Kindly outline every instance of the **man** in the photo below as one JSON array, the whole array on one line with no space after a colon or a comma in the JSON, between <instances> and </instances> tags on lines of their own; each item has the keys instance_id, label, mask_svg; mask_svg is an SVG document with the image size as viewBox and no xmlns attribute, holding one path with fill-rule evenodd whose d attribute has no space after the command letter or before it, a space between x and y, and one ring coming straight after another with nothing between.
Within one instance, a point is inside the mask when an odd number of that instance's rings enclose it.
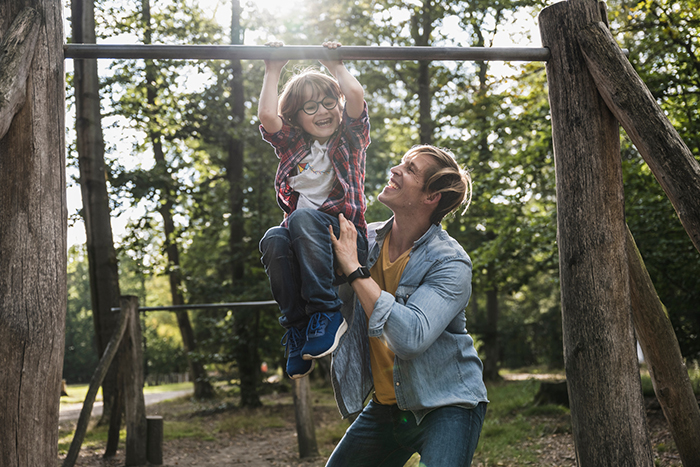
<instances>
[{"instance_id":1,"label":"man","mask_svg":"<svg viewBox=\"0 0 700 467\"><path fill-rule=\"evenodd\" d=\"M390 179L378 199L395 214L389 221L369 225L369 268L364 268L357 259L355 229L352 223L341 217L339 237L331 236L338 263L350 286L341 287L344 315L350 324L345 339L333 355L332 378L337 403L343 417L362 411L333 452L326 466L403 466L415 451L421 455L421 465L450 467L469 466L481 431L488 401L482 375L482 365L467 331L464 311L471 293L471 261L460 245L440 227L441 219L470 198L471 186L468 174L459 167L451 154L434 146L417 146L407 152L400 165L391 169ZM372 399L363 411L363 404L373 387Z\"/></svg>"}]
</instances>

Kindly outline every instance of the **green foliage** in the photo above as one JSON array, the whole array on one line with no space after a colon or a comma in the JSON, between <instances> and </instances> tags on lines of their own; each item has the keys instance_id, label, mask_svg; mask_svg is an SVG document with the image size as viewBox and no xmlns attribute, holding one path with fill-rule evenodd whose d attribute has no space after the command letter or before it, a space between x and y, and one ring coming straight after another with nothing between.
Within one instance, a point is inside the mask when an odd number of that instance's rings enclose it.
<instances>
[{"instance_id":1,"label":"green foliage","mask_svg":"<svg viewBox=\"0 0 700 467\"><path fill-rule=\"evenodd\" d=\"M177 325L174 321L174 314L170 312L162 312L158 313L150 313L141 319L142 331L144 342L145 375L166 375L174 373L185 373L187 369L187 361L185 352L182 346L182 342Z\"/></svg>"},{"instance_id":2,"label":"green foliage","mask_svg":"<svg viewBox=\"0 0 700 467\"><path fill-rule=\"evenodd\" d=\"M700 56L697 45L700 26L695 17L699 5L696 0L682 3L659 0L641 2L616 0L610 10L611 22L617 31L617 37L622 47L629 49L631 62L692 153L700 160L700 118L697 89L700 82ZM661 301L666 307L677 336L683 356L690 359L700 359L700 317L697 304L700 299L700 255L693 245L663 191L646 164L625 137L622 141L623 171L625 190L625 210L628 223Z\"/></svg>"},{"instance_id":3,"label":"green foliage","mask_svg":"<svg viewBox=\"0 0 700 467\"><path fill-rule=\"evenodd\" d=\"M98 363L98 359L94 339L95 334L92 317L87 257L84 246L71 246L68 252L68 268L67 272L68 294L66 321L65 350L63 368L63 377L70 384L89 382Z\"/></svg>"}]
</instances>

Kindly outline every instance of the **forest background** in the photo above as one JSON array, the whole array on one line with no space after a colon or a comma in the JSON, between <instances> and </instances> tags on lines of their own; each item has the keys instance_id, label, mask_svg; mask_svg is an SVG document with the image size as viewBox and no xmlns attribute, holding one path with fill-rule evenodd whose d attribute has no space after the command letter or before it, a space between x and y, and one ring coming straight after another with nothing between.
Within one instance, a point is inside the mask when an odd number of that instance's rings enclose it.
<instances>
[{"instance_id":1,"label":"forest background","mask_svg":"<svg viewBox=\"0 0 700 467\"><path fill-rule=\"evenodd\" d=\"M273 189L277 160L271 147L260 138L256 113L264 66L262 61L100 60L100 90L109 206L113 219L127 219L114 235L121 293L139 296L140 306L270 300L269 284L259 259L258 242L266 230L283 220ZM544 63L358 61L345 64L364 86L371 120L371 144L367 153L366 186L368 222L387 219L391 213L375 199L387 180L388 171L413 144L428 143L450 148L475 180L470 210L447 218L442 225L464 246L474 263L473 294L466 311L469 332L475 337L487 379L498 379L498 369L538 365L555 368L563 366L557 253L554 165ZM546 2L527 0L426 1L308 0L206 3L189 0L95 1L96 33L100 43L225 44L261 45L273 39L292 45L317 45L332 39L347 45L456 46L531 45L538 42L522 24L531 24ZM700 158L700 120L698 102L700 83L698 2L610 0L607 7L613 34L696 158ZM208 374L230 380L246 375L253 395L240 400L255 406L262 361L272 370L284 365L276 309L194 310L184 315L191 322L197 349L183 350L181 318L170 312L142 313L147 374L159 375L184 372L196 361ZM626 218L677 335L683 356L692 362L700 359L700 257L652 173L623 132L621 136ZM63 374L68 383L88 382L98 361L86 247L78 241L69 247L66 349ZM68 116L68 178L77 186L79 173L74 121ZM295 61L288 63L282 83L295 71L319 63ZM73 74L68 73L68 115L74 110ZM79 229L83 212L78 208L69 218Z\"/></svg>"}]
</instances>

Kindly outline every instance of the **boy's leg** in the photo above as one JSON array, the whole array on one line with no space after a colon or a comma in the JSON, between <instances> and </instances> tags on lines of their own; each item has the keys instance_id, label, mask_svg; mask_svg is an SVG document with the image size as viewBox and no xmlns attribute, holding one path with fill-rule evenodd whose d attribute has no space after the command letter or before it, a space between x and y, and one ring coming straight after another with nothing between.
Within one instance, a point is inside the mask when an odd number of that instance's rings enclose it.
<instances>
[{"instance_id":1,"label":"boy's leg","mask_svg":"<svg viewBox=\"0 0 700 467\"><path fill-rule=\"evenodd\" d=\"M340 309L342 303L337 294L337 289L333 284L335 274L333 268L333 250L328 229L331 224L335 232L339 231L338 220L334 217L314 209L298 209L288 217L287 223L291 240L291 247L297 259L301 280L301 295L306 304L306 312L308 316L318 312L336 311Z\"/></svg>"},{"instance_id":2,"label":"boy's leg","mask_svg":"<svg viewBox=\"0 0 700 467\"><path fill-rule=\"evenodd\" d=\"M340 312L342 302L338 296L337 288L334 284L335 277L333 249L328 228L332 226L337 235L339 231L339 224L337 218L317 210L301 209L292 213L287 220L292 241L292 248L297 256L301 277L301 296L307 302L306 311L310 318L306 336L307 340L302 355L304 359L320 358L333 352L347 328L347 324Z\"/></svg>"},{"instance_id":3,"label":"boy's leg","mask_svg":"<svg viewBox=\"0 0 700 467\"><path fill-rule=\"evenodd\" d=\"M282 344L286 345L287 361L286 370L291 379L295 379L304 376L313 370L313 363L302 359L302 349L306 342L306 329L308 321L301 298L298 266L291 248L291 241L288 229L281 227L273 227L267 231L259 245L262 256L262 262L269 278L273 297L278 303L282 315L279 319L280 324L288 330L282 339Z\"/></svg>"},{"instance_id":4,"label":"boy's leg","mask_svg":"<svg viewBox=\"0 0 700 467\"><path fill-rule=\"evenodd\" d=\"M268 230L260 242L259 248L262 255L261 261L269 278L273 297L278 304L281 312L280 323L285 328L295 327L299 328L304 326L309 322L305 310L305 306L300 293L300 273L297 261L291 246L291 241L289 230L283 227L274 227Z\"/></svg>"}]
</instances>

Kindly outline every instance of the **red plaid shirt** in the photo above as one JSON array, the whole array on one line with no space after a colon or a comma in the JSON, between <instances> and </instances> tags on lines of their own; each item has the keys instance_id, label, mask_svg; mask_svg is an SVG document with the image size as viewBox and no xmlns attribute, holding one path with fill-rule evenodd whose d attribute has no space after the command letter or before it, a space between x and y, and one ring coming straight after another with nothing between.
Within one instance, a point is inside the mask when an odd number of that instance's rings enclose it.
<instances>
[{"instance_id":1,"label":"red plaid shirt","mask_svg":"<svg viewBox=\"0 0 700 467\"><path fill-rule=\"evenodd\" d=\"M370 142L369 132L370 128L366 102L362 114L358 119L350 119L344 110L341 123L338 130L328 141L328 150L336 175L336 180L327 199L318 210L336 216L341 213L367 236L367 226L364 215L366 208L364 192L366 150ZM275 181L278 205L288 214L292 213L296 208L299 195L287 183L287 178L295 173L296 167L306 155L310 153L310 146L312 142L301 129L295 128L283 121L283 128L275 134L268 133L260 124L260 129L263 139L271 144L280 160Z\"/></svg>"}]
</instances>

